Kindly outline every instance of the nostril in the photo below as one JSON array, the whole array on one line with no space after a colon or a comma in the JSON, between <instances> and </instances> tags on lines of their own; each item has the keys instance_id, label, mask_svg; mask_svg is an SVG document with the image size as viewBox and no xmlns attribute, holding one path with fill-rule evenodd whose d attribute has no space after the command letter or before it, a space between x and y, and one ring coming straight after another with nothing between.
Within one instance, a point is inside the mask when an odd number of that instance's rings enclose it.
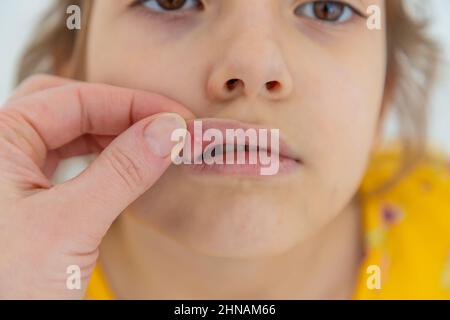
<instances>
[{"instance_id":1,"label":"nostril","mask_svg":"<svg viewBox=\"0 0 450 320\"><path fill-rule=\"evenodd\" d=\"M234 90L238 85L239 85L240 81L239 79L232 79L228 80L226 84L226 88L230 91Z\"/></svg>"},{"instance_id":2,"label":"nostril","mask_svg":"<svg viewBox=\"0 0 450 320\"><path fill-rule=\"evenodd\" d=\"M267 82L266 85L267 90L272 91L272 90L274 91L278 90L281 86L281 84L277 81L269 81L271 82Z\"/></svg>"}]
</instances>

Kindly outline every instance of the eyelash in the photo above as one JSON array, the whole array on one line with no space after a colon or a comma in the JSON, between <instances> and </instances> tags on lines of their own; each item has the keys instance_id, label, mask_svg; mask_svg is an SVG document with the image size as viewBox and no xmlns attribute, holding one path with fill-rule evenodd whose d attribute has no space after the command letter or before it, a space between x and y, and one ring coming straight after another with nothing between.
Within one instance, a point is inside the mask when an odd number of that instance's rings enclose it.
<instances>
[{"instance_id":1,"label":"eyelash","mask_svg":"<svg viewBox=\"0 0 450 320\"><path fill-rule=\"evenodd\" d=\"M342 24L348 22L356 15L363 18L368 18L364 14L355 8L351 5L343 1L335 0L321 0L317 1L311 1L300 5L296 7L295 12L299 11L303 11L303 17L311 19L316 20L321 23L332 24ZM317 4L328 4L342 6L342 12L340 17L334 20L321 19L315 16L314 7ZM341 18L347 16L345 15L349 16L344 19Z\"/></svg>"},{"instance_id":2,"label":"eyelash","mask_svg":"<svg viewBox=\"0 0 450 320\"><path fill-rule=\"evenodd\" d=\"M316 0L307 2L296 7L294 11L303 10L303 17L316 20L321 23L334 24L342 24L347 22L352 19L356 15L363 18L367 18L363 13L356 9L351 5L343 1L337 0ZM141 6L151 14L169 16L173 18L180 18L188 14L190 10L201 9L203 6L201 0L186 0L185 4L191 3L190 9L180 9L168 10L161 7L157 0L137 0L130 6ZM334 21L319 18L314 16L314 5L318 3L343 5L343 14L346 13L351 15L345 21L339 21L340 18ZM148 7L153 4L153 8ZM192 5L193 1L194 5Z\"/></svg>"},{"instance_id":3,"label":"eyelash","mask_svg":"<svg viewBox=\"0 0 450 320\"><path fill-rule=\"evenodd\" d=\"M188 9L183 9L167 10L161 7L156 0L137 0L130 6L138 6L142 7L149 13L156 15L160 15L169 16L173 18L180 18L188 14L190 10L201 9L203 6L201 0L186 0L186 4L191 2L198 3L192 7L194 8ZM149 3L151 6L153 3L155 8L149 8Z\"/></svg>"}]
</instances>

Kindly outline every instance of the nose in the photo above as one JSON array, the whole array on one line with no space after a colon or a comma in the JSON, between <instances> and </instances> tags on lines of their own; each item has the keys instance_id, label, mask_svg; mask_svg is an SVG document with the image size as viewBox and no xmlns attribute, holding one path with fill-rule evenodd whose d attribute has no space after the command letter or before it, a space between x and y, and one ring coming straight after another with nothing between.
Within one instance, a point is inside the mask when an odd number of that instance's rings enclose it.
<instances>
[{"instance_id":1,"label":"nose","mask_svg":"<svg viewBox=\"0 0 450 320\"><path fill-rule=\"evenodd\" d=\"M274 39L270 36L261 34L257 29L242 32L234 37L228 37L228 43L223 43L219 46L220 50L219 56L213 64L208 79L207 90L210 98L224 101L244 96L250 99L253 99L258 97L273 100L284 99L290 95L293 87L291 75L287 67L280 48Z\"/></svg>"}]
</instances>

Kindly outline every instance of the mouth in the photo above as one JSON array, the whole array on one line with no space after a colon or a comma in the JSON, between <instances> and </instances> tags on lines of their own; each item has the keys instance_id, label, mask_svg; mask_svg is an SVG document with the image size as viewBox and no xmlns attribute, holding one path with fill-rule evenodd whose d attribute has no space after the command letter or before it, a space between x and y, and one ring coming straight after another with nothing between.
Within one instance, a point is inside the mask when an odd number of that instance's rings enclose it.
<instances>
[{"instance_id":1,"label":"mouth","mask_svg":"<svg viewBox=\"0 0 450 320\"><path fill-rule=\"evenodd\" d=\"M183 153L183 157L190 160L188 167L190 171L199 174L238 175L251 176L266 176L292 173L302 165L302 159L285 140L278 129L226 119L202 119L188 122L188 136Z\"/></svg>"}]
</instances>

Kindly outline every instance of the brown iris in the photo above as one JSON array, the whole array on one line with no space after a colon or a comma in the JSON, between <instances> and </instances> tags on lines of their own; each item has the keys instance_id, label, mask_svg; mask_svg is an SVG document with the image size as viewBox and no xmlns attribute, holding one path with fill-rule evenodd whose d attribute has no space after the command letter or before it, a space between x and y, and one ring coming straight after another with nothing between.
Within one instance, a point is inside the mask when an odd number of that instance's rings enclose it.
<instances>
[{"instance_id":1,"label":"brown iris","mask_svg":"<svg viewBox=\"0 0 450 320\"><path fill-rule=\"evenodd\" d=\"M182 8L183 6L186 2L186 0L156 0L159 6L166 10L176 10Z\"/></svg>"},{"instance_id":2,"label":"brown iris","mask_svg":"<svg viewBox=\"0 0 450 320\"><path fill-rule=\"evenodd\" d=\"M335 21L339 19L342 15L344 11L345 7L345 5L341 3L329 1L319 1L314 3L314 15L319 19L329 21Z\"/></svg>"}]
</instances>

